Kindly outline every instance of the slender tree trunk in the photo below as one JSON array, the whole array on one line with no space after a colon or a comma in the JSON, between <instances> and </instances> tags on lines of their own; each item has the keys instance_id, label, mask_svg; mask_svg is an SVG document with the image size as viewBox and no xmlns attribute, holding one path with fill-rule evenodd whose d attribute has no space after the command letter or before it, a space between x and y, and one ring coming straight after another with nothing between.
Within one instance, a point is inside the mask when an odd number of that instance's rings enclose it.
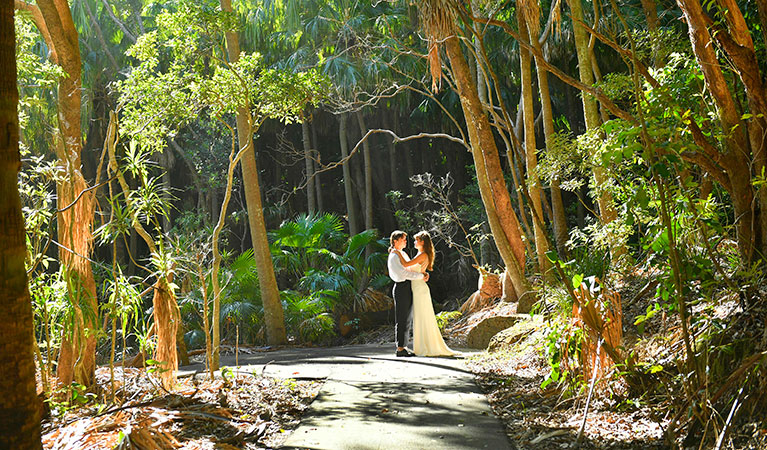
<instances>
[{"instance_id":1,"label":"slender tree trunk","mask_svg":"<svg viewBox=\"0 0 767 450\"><path fill-rule=\"evenodd\" d=\"M353 184L350 167L351 161L347 159L349 155L347 129L347 115L343 113L338 116L339 120L339 136L341 156L344 161L342 167L345 198L346 203L347 219L349 226L349 232L352 237L360 232L357 220L357 216L353 196Z\"/></svg>"},{"instance_id":2,"label":"slender tree trunk","mask_svg":"<svg viewBox=\"0 0 767 450\"><path fill-rule=\"evenodd\" d=\"M364 217L366 230L374 229L373 218L373 189L372 166L369 139L365 139L363 143L364 167L365 198L364 204L365 212ZM361 138L364 138L368 131L362 112L358 111L356 114L357 121L359 126Z\"/></svg>"},{"instance_id":3,"label":"slender tree trunk","mask_svg":"<svg viewBox=\"0 0 767 450\"><path fill-rule=\"evenodd\" d=\"M641 0L641 4L645 14L647 26L649 31L654 32L658 30L659 24L659 17L658 17L656 0Z\"/></svg>"},{"instance_id":4,"label":"slender tree trunk","mask_svg":"<svg viewBox=\"0 0 767 450\"><path fill-rule=\"evenodd\" d=\"M566 244L568 237L568 233L565 213L559 181L556 175L552 178L550 191L551 197L552 220L553 228L557 250L563 258L566 254ZM554 128L552 107L548 79L548 72L541 66L536 57L536 68L541 104L544 133L547 151L555 133ZM532 43L536 48L540 49L540 45L537 39L531 36Z\"/></svg>"},{"instance_id":5,"label":"slender tree trunk","mask_svg":"<svg viewBox=\"0 0 767 450\"><path fill-rule=\"evenodd\" d=\"M323 192L321 182L321 175L319 171L321 160L321 154L319 148L319 141L318 139L316 122L312 121L311 125L313 147L312 151L314 156L313 165L315 186L316 202L317 210L320 212L324 211L323 196Z\"/></svg>"},{"instance_id":6,"label":"slender tree trunk","mask_svg":"<svg viewBox=\"0 0 767 450\"><path fill-rule=\"evenodd\" d=\"M267 342L271 345L281 345L287 342L284 314L276 279L266 232L258 173L253 140L254 129L249 119L249 112L245 110L239 110L237 116L237 131L240 148L246 147L241 163L250 230L254 251L254 258L256 262L264 314ZM228 57L232 63L238 60L240 52L237 32L227 32L226 36ZM221 6L224 11L232 11L230 0L221 0Z\"/></svg>"},{"instance_id":7,"label":"slender tree trunk","mask_svg":"<svg viewBox=\"0 0 767 450\"><path fill-rule=\"evenodd\" d=\"M543 275L548 273L549 263L547 258L548 246L545 233L543 209L541 204L542 190L536 167L537 163L537 148L535 135L532 66L532 59L529 51L520 50L521 84L521 95L523 99L524 125L524 137L526 161L527 182L533 226L536 252L539 272ZM525 36L529 35L523 14L517 13L521 35Z\"/></svg>"},{"instance_id":8,"label":"slender tree trunk","mask_svg":"<svg viewBox=\"0 0 767 450\"><path fill-rule=\"evenodd\" d=\"M316 201L314 180L313 175L314 163L312 157L312 148L311 144L309 124L307 120L305 120L301 123L302 129L302 139L303 143L305 164L306 188L308 213L313 215L316 211Z\"/></svg>"},{"instance_id":9,"label":"slender tree trunk","mask_svg":"<svg viewBox=\"0 0 767 450\"><path fill-rule=\"evenodd\" d=\"M212 252L213 258L211 275L213 299L212 318L212 353L211 367L214 372L220 368L220 309L221 297L223 290L220 285L219 280L219 272L222 258L219 249L220 234L224 228L233 185L234 174L236 166L246 150L239 151L235 144L233 135L233 140L231 152L229 158L229 165L227 173L227 182L224 193L224 198L221 207L219 217L212 234ZM250 129L250 124L246 123L247 129ZM251 147L252 144L245 144Z\"/></svg>"},{"instance_id":10,"label":"slender tree trunk","mask_svg":"<svg viewBox=\"0 0 767 450\"><path fill-rule=\"evenodd\" d=\"M574 37L578 62L579 80L586 85L591 87L594 83L594 79L588 42L587 32L583 25L584 18L581 0L567 0L572 16ZM608 177L604 169L600 167L594 167L595 186L600 190L597 194L597 200L601 222L606 225L618 218L614 205L612 195L606 188ZM593 96L583 93L582 98L586 130L592 130L598 128L601 124L600 117L596 100ZM611 250L613 257L617 257L626 254L625 245L616 245Z\"/></svg>"},{"instance_id":11,"label":"slender tree trunk","mask_svg":"<svg viewBox=\"0 0 767 450\"><path fill-rule=\"evenodd\" d=\"M389 168L390 190L398 190L398 165L396 145L390 137L385 137L386 140L389 158ZM384 117L386 121L386 127L391 130L393 130L392 122L390 122L391 118L397 120L396 114L393 109L391 115L384 112Z\"/></svg>"},{"instance_id":12,"label":"slender tree trunk","mask_svg":"<svg viewBox=\"0 0 767 450\"><path fill-rule=\"evenodd\" d=\"M21 167L19 148L19 129L17 112L18 96L16 77L14 10L12 2L1 2L0 7L0 64L3 68L0 79L0 190L3 194L0 198L0 302L3 306L3 324L0 328L0 406L0 448L15 449L41 449L40 421L42 406L36 394L34 351L34 331L32 307L28 290L25 264L26 252L24 221L18 189L18 173Z\"/></svg>"},{"instance_id":13,"label":"slender tree trunk","mask_svg":"<svg viewBox=\"0 0 767 450\"><path fill-rule=\"evenodd\" d=\"M474 60L475 66L471 72L478 74L474 78L476 82L479 101L483 104L488 104L487 91L485 83L485 77L481 75L483 60L479 57ZM480 242L480 258L482 266L491 267L495 260L490 239L482 239ZM474 42L474 53L477 55L482 55L482 48L480 40L475 37ZM481 10L476 0L471 2L472 11L475 16L481 16ZM492 234L488 222L483 222L481 229L483 234ZM511 158L514 158L507 148L507 157L509 158L510 170L514 172L514 168ZM516 293L512 288L508 297L509 301L516 301ZM482 33L482 25L478 23L475 26L476 33ZM521 198L519 191L517 189L518 201L520 206L520 210L523 211L523 203L520 202ZM522 222L524 226L524 215L521 215ZM512 184L516 190L516 181ZM515 175L512 180L517 180ZM483 275L480 271L480 277Z\"/></svg>"},{"instance_id":14,"label":"slender tree trunk","mask_svg":"<svg viewBox=\"0 0 767 450\"><path fill-rule=\"evenodd\" d=\"M95 16L92 11L88 2L83 2L82 4L89 18L92 27L95 32L97 39L101 45L104 52L107 56L112 66L115 71L119 71L119 66L116 61L114 57L110 51L100 26Z\"/></svg>"},{"instance_id":15,"label":"slender tree trunk","mask_svg":"<svg viewBox=\"0 0 767 450\"><path fill-rule=\"evenodd\" d=\"M180 313L175 295L175 291L171 286L173 280L174 266L169 267L158 264L154 267L159 272L154 285L153 306L154 323L149 333L157 333L157 343L153 358L161 364L159 374L163 387L167 390L173 389L175 385L178 366L177 341L177 332L180 322ZM116 153L118 118L116 112L110 111L109 115L110 119L105 140L110 162L108 166L110 172L114 171L124 195L129 197L131 190L118 165ZM146 230L140 221L133 221L133 228L142 238L146 244L151 254L160 255L159 251L152 236Z\"/></svg>"}]
</instances>

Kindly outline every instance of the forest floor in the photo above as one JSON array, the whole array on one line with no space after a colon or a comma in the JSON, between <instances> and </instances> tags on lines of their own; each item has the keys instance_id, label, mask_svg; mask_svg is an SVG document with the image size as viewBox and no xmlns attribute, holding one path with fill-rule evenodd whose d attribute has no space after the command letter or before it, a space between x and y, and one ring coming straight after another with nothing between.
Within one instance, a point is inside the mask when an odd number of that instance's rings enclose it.
<instances>
[{"instance_id":1,"label":"forest floor","mask_svg":"<svg viewBox=\"0 0 767 450\"><path fill-rule=\"evenodd\" d=\"M108 368L98 368L96 394L76 395L70 403L51 403L52 413L43 422L43 448L48 450L103 449L149 449L222 450L272 448L278 446L287 436L287 432L297 426L301 415L318 393L322 383L316 380L288 380L264 376L258 373L227 372L211 381L206 374L193 373L180 377L176 389L171 393L167 392L142 369L129 368L123 373L119 366L115 371L115 385L116 403L98 397L111 398L112 387Z\"/></svg>"},{"instance_id":2,"label":"forest floor","mask_svg":"<svg viewBox=\"0 0 767 450\"><path fill-rule=\"evenodd\" d=\"M583 422L588 388L584 382L567 391L556 383L541 387L551 369L541 348L547 344L545 326L535 328L518 341L495 351L467 351L462 358L397 358L393 356L391 324L359 333L346 340L346 344L332 347L287 347L276 349L242 348L238 355L223 353L221 363L228 368L209 381L200 361L179 371L179 386L172 394L162 390L143 369L116 370L115 402L108 401L112 388L107 367L98 369L96 394L78 395L71 404L85 404L79 407L51 403L52 414L44 421L44 449L167 448L171 449L342 448L372 448L396 438L400 448L475 448L556 449L576 448L577 435L583 423L582 449L671 449L663 437L679 395L670 384L662 395L631 397L619 376L598 383ZM642 337L633 330L634 319L648 307L640 298L646 282L624 287L625 296L634 297L624 305L624 340L645 361L673 361L670 357L679 352L678 319L658 315L647 323ZM724 448L749 449L767 448L767 430L762 413L752 414L734 426ZM513 306L498 304L449 324L446 341L453 349L465 349L467 328L484 317L515 313ZM724 298L710 314L727 318L738 317L737 300ZM666 379L673 380L673 362L661 363ZM695 441L683 448L713 448ZM759 335L762 329L749 327Z\"/></svg>"}]
</instances>

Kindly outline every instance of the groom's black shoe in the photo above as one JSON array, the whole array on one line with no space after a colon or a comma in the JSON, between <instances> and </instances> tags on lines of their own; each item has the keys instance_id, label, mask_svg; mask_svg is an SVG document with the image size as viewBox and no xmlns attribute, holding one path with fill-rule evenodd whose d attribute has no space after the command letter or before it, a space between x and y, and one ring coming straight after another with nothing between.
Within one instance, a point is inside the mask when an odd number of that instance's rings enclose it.
<instances>
[{"instance_id":1,"label":"groom's black shoe","mask_svg":"<svg viewBox=\"0 0 767 450\"><path fill-rule=\"evenodd\" d=\"M396 356L399 357L411 357L415 355L414 353L406 349L402 349L404 350L397 350L396 352Z\"/></svg>"}]
</instances>

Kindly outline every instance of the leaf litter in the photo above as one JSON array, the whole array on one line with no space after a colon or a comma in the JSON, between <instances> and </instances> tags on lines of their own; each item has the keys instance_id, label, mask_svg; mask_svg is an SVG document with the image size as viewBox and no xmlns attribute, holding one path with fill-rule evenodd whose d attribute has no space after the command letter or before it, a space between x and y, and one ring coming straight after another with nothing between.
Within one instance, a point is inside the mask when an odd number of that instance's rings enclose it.
<instances>
[{"instance_id":1,"label":"leaf litter","mask_svg":"<svg viewBox=\"0 0 767 450\"><path fill-rule=\"evenodd\" d=\"M89 404L46 418L43 424L43 448L47 450L103 449L172 450L201 450L258 449L278 447L298 425L300 417L319 392L321 382L314 380L298 380L274 378L237 371L224 378L218 377L211 381L207 375L198 373L193 376L180 379L172 393L164 390L142 369L115 369L116 398L123 400L109 405ZM111 386L108 368L99 368L97 372L97 391L106 398L110 398Z\"/></svg>"}]
</instances>

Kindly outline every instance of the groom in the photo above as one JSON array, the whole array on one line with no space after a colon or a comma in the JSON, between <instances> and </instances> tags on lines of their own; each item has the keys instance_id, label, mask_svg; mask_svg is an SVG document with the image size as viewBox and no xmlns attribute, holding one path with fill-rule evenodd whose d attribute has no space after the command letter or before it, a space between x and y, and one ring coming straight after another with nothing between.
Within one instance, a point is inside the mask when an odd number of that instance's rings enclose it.
<instances>
[{"instance_id":1,"label":"groom","mask_svg":"<svg viewBox=\"0 0 767 450\"><path fill-rule=\"evenodd\" d=\"M395 306L395 332L397 344L396 357L407 357L414 356L414 353L405 348L409 327L409 323L412 307L412 299L411 280L422 279L427 282L430 275L418 273L405 269L397 255L391 251L387 261L389 276L394 282L393 295ZM395 230L390 237L390 244L392 250L401 251L407 246L407 235L404 231ZM408 254L403 254L405 259L409 260Z\"/></svg>"}]
</instances>

